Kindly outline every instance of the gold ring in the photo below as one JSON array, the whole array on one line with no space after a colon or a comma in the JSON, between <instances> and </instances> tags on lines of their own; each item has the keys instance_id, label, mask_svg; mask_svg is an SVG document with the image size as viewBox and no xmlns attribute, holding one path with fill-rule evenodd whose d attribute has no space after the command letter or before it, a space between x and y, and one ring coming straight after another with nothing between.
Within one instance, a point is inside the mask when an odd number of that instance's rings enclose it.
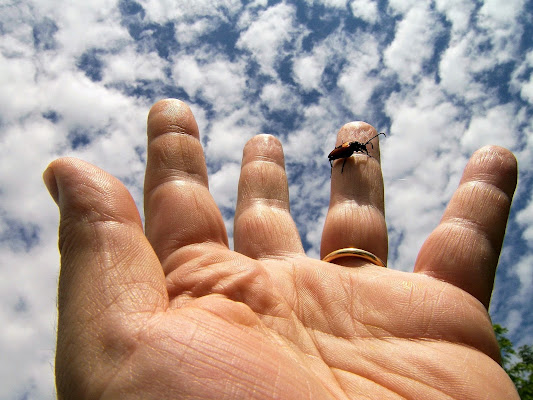
<instances>
[{"instance_id":1,"label":"gold ring","mask_svg":"<svg viewBox=\"0 0 533 400\"><path fill-rule=\"evenodd\" d=\"M374 264L381 267L386 267L385 263L378 257L372 253L368 252L368 251L356 248L343 248L334 251L325 256L321 261L330 262L338 258L345 257L357 257L369 261Z\"/></svg>"}]
</instances>

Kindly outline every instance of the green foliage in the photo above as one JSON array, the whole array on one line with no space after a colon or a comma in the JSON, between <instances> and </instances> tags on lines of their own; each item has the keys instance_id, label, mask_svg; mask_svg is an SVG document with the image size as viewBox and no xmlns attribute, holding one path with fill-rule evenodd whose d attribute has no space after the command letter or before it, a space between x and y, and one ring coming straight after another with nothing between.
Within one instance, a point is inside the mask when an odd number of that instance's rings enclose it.
<instances>
[{"instance_id":1,"label":"green foliage","mask_svg":"<svg viewBox=\"0 0 533 400\"><path fill-rule=\"evenodd\" d=\"M514 383L522 400L533 400L533 346L529 345L521 346L517 351L513 348L513 344L505 335L508 330L496 324L493 326L502 354L502 365Z\"/></svg>"}]
</instances>

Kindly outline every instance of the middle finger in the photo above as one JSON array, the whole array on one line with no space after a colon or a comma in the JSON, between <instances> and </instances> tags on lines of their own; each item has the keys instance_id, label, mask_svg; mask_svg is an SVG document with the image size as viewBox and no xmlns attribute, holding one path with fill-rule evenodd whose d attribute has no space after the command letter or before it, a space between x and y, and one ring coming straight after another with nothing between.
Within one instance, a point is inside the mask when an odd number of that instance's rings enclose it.
<instances>
[{"instance_id":1,"label":"middle finger","mask_svg":"<svg viewBox=\"0 0 533 400\"><path fill-rule=\"evenodd\" d=\"M288 184L284 166L284 158L281 143L271 135L257 135L248 142L244 148L235 221L234 238L235 250L250 257L258 259L263 258L285 257L304 254L303 247L295 224L290 214Z\"/></svg>"}]
</instances>

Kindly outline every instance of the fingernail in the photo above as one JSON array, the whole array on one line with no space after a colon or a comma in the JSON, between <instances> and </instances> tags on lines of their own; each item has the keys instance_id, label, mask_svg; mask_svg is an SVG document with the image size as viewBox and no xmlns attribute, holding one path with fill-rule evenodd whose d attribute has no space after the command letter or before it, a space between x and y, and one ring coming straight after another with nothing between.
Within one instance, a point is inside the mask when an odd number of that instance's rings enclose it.
<instances>
[{"instance_id":1,"label":"fingernail","mask_svg":"<svg viewBox=\"0 0 533 400\"><path fill-rule=\"evenodd\" d=\"M52 168L50 167L49 167L44 171L43 176L43 180L50 194L54 201L58 204L59 191L55 175Z\"/></svg>"}]
</instances>

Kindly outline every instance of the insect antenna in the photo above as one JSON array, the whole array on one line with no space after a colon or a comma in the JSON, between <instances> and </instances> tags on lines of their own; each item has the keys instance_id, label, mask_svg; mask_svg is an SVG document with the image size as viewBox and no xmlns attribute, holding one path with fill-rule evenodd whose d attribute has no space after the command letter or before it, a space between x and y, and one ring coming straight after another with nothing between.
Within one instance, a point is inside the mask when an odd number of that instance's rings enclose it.
<instances>
[{"instance_id":1,"label":"insect antenna","mask_svg":"<svg viewBox=\"0 0 533 400\"><path fill-rule=\"evenodd\" d=\"M373 149L373 144L371 143L370 142L375 138L382 134L385 136L386 136L386 134L382 132L380 133L379 133L373 137L369 139L366 143L363 144L366 145L370 143L372 146Z\"/></svg>"}]
</instances>

